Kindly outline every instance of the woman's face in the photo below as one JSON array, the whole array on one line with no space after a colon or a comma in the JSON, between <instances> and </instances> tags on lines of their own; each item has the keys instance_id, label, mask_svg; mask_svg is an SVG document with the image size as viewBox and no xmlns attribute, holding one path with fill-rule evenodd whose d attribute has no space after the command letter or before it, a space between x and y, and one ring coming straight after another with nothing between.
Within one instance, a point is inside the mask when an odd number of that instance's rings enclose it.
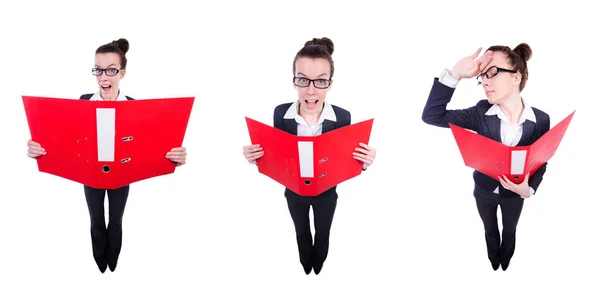
<instances>
[{"instance_id":1,"label":"woman's face","mask_svg":"<svg viewBox=\"0 0 600 302\"><path fill-rule=\"evenodd\" d=\"M300 103L300 112L307 114L321 113L325 100L327 91L331 88L331 83L327 84L330 78L330 65L328 60L320 58L313 59L313 58L300 57L296 61L295 65L296 69L295 76L297 78L294 85L298 93L298 99ZM319 87L323 87L327 86L327 88L316 88L315 84ZM316 80L313 82L309 82L305 79L312 80ZM306 87L299 87L308 84L310 84Z\"/></svg>"},{"instance_id":2,"label":"woman's face","mask_svg":"<svg viewBox=\"0 0 600 302\"><path fill-rule=\"evenodd\" d=\"M108 69L106 72L102 72L102 74L96 76L99 87L100 94L103 100L116 100L119 92L119 83L121 79L125 76L125 70L118 72L116 75L112 76L107 75ZM100 53L95 56L95 68L106 69L113 68L119 70L121 69L120 60L120 56L116 53Z\"/></svg>"},{"instance_id":3,"label":"woman's face","mask_svg":"<svg viewBox=\"0 0 600 302\"><path fill-rule=\"evenodd\" d=\"M509 96L520 93L519 86L521 78L521 74L498 70L498 68L510 70L513 70L506 55L502 52L492 52L492 60L486 67L483 73L491 77L488 79L485 75L481 77L481 82L488 100L492 104L502 104Z\"/></svg>"}]
</instances>

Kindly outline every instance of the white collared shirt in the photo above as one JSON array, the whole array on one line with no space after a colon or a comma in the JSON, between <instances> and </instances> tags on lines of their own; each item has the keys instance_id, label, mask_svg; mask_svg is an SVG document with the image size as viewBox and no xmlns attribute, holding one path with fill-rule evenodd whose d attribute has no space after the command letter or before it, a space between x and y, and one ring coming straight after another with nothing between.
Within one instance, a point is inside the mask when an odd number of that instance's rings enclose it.
<instances>
[{"instance_id":1,"label":"white collared shirt","mask_svg":"<svg viewBox=\"0 0 600 302\"><path fill-rule=\"evenodd\" d=\"M322 127L324 120L327 120L335 122L337 121L335 113L332 106L326 101L325 101L323 109L321 113L317 122L312 125L310 125L305 121L303 117L299 115L298 111L299 101L295 101L289 108L283 118L286 119L294 119L298 123L297 130L297 136L317 136L322 134ZM363 166L363 170L367 169L367 165L366 162Z\"/></svg>"},{"instance_id":2,"label":"white collared shirt","mask_svg":"<svg viewBox=\"0 0 600 302\"><path fill-rule=\"evenodd\" d=\"M503 144L510 146L516 146L520 140L522 135L523 129L523 124L527 119L535 123L536 122L536 118L532 108L523 99L523 103L525 107L519 120L517 124L510 124L507 117L497 104L495 104L484 114L489 116L496 115L501 121L501 139Z\"/></svg>"},{"instance_id":3,"label":"white collared shirt","mask_svg":"<svg viewBox=\"0 0 600 302\"><path fill-rule=\"evenodd\" d=\"M294 119L298 123L297 130L297 136L317 136L322 134L322 129L323 123L326 119L330 121L336 122L337 120L333 107L329 103L325 101L323 109L321 113L317 122L312 125L310 125L305 121L303 117L299 115L298 111L299 101L295 101L289 108L286 112L283 118L286 119ZM367 169L367 165L366 162L363 166L363 170ZM256 160L250 163L252 164L256 164Z\"/></svg>"},{"instance_id":4,"label":"white collared shirt","mask_svg":"<svg viewBox=\"0 0 600 302\"><path fill-rule=\"evenodd\" d=\"M101 96L99 91L98 91L89 99L92 101L103 101L102 97ZM116 99L116 101L127 101L126 95L120 92L122 91L119 91L119 93Z\"/></svg>"},{"instance_id":5,"label":"white collared shirt","mask_svg":"<svg viewBox=\"0 0 600 302\"><path fill-rule=\"evenodd\" d=\"M337 121L335 113L332 106L325 101L323 109L321 113L317 122L312 125L310 125L305 121L303 117L299 115L298 110L299 101L295 101L289 108L283 118L286 119L294 119L298 123L297 132L297 136L317 136L322 134L322 126L325 119L335 122Z\"/></svg>"},{"instance_id":6,"label":"white collared shirt","mask_svg":"<svg viewBox=\"0 0 600 302\"><path fill-rule=\"evenodd\" d=\"M501 140L504 145L512 146L516 146L520 140L523 132L523 124L527 119L535 123L536 119L535 115L531 106L529 105L523 100L523 103L525 107L521 116L517 124L511 124L506 116L502 111L497 104L495 104L489 108L485 115L496 115L501 121ZM458 85L459 80L453 77L448 69L444 69L439 78L439 82L449 87L454 88ZM532 196L536 192L530 186L530 192ZM494 191L497 195L499 192L499 186Z\"/></svg>"}]
</instances>

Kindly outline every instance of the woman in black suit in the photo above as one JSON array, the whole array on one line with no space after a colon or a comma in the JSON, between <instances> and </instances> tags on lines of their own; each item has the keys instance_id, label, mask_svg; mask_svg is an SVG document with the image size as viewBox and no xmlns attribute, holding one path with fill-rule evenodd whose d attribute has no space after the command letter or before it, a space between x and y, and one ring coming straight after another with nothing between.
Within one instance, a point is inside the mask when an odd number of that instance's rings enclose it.
<instances>
[{"instance_id":1,"label":"woman in black suit","mask_svg":"<svg viewBox=\"0 0 600 302\"><path fill-rule=\"evenodd\" d=\"M84 185L84 190L91 221L91 234L94 258L100 271L104 273L107 267L115 271L122 244L122 219L129 191L129 185L115 189L94 188ZM93 94L84 94L79 98L94 101L120 101L133 100L120 91L120 81L125 77L127 60L125 55L129 48L129 42L125 39L119 39L103 45L96 50L95 59L95 65L91 72L96 78L99 90ZM173 148L165 157L174 162L179 166L185 164L187 154L185 147ZM45 155L46 151L39 143L28 140L28 157L35 158ZM108 228L106 227L104 213L104 201L106 193L108 195L109 207L109 219Z\"/></svg>"},{"instance_id":2,"label":"woman in black suit","mask_svg":"<svg viewBox=\"0 0 600 302\"><path fill-rule=\"evenodd\" d=\"M329 131L352 124L350 112L326 101L326 95L333 82L334 65L331 55L334 49L333 42L327 38L319 39L315 38L305 43L304 47L297 53L293 63L293 82L298 94L297 101L278 105L274 111L274 127L292 134L302 136L316 136ZM330 230L337 201L336 186L317 196L313 197L303 197L286 188L285 195L290 213L295 226L300 260L307 275L314 268L315 274L319 274L328 253ZM376 153L375 149L361 142L353 154L356 159L364 163L363 170L373 163ZM243 153L248 162L253 163L265 154L259 144L243 146ZM309 212L311 205L313 209L315 231L314 244L310 228Z\"/></svg>"},{"instance_id":3,"label":"woman in black suit","mask_svg":"<svg viewBox=\"0 0 600 302\"><path fill-rule=\"evenodd\" d=\"M483 136L496 140L510 146L524 146L532 144L550 129L550 118L546 113L527 104L520 95L525 86L528 76L527 62L532 54L531 48L525 42L512 49L506 46L492 46L478 59L481 47L472 55L464 58L457 62L452 71L445 69L439 78L435 79L422 115L423 121L428 124L441 127L449 127L448 123L472 130ZM521 184L515 184L505 176L495 179L474 170L474 195L477 207L484 226L488 257L495 271L501 265L503 270L507 269L515 249L516 228L525 199L530 197L537 191L546 170L546 163L531 175L527 174ZM459 80L475 76L479 81L488 97L470 108L458 110L446 110ZM497 220L497 206L501 207L503 228L501 238Z\"/></svg>"}]
</instances>

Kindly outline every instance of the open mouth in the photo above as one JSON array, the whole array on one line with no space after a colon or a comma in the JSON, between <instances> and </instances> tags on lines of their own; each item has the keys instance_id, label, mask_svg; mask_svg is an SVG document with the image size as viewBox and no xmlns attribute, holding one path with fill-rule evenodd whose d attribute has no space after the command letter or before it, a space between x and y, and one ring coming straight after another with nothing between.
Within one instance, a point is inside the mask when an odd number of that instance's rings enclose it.
<instances>
[{"instance_id":1,"label":"open mouth","mask_svg":"<svg viewBox=\"0 0 600 302\"><path fill-rule=\"evenodd\" d=\"M104 92L109 92L111 90L112 86L113 85L108 84L104 84L106 85L101 85L101 90Z\"/></svg>"},{"instance_id":2,"label":"open mouth","mask_svg":"<svg viewBox=\"0 0 600 302\"><path fill-rule=\"evenodd\" d=\"M319 100L305 100L306 105L307 109L315 109Z\"/></svg>"}]
</instances>

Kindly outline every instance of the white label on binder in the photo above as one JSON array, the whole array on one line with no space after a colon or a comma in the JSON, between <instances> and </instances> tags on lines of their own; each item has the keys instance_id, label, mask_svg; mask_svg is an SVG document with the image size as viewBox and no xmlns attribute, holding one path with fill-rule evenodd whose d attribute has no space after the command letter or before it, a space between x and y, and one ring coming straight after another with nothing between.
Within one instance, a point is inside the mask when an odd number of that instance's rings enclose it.
<instances>
[{"instance_id":1,"label":"white label on binder","mask_svg":"<svg viewBox=\"0 0 600 302\"><path fill-rule=\"evenodd\" d=\"M97 142L98 154L98 161L113 162L115 155L115 108L97 108L96 111Z\"/></svg>"},{"instance_id":2,"label":"white label on binder","mask_svg":"<svg viewBox=\"0 0 600 302\"><path fill-rule=\"evenodd\" d=\"M527 154L527 150L513 150L511 156L511 174L523 174L524 170L525 162Z\"/></svg>"},{"instance_id":3,"label":"white label on binder","mask_svg":"<svg viewBox=\"0 0 600 302\"><path fill-rule=\"evenodd\" d=\"M307 141L299 141L298 144L299 157L300 171L300 176L310 178L314 177L314 161L313 146L313 142Z\"/></svg>"}]
</instances>

